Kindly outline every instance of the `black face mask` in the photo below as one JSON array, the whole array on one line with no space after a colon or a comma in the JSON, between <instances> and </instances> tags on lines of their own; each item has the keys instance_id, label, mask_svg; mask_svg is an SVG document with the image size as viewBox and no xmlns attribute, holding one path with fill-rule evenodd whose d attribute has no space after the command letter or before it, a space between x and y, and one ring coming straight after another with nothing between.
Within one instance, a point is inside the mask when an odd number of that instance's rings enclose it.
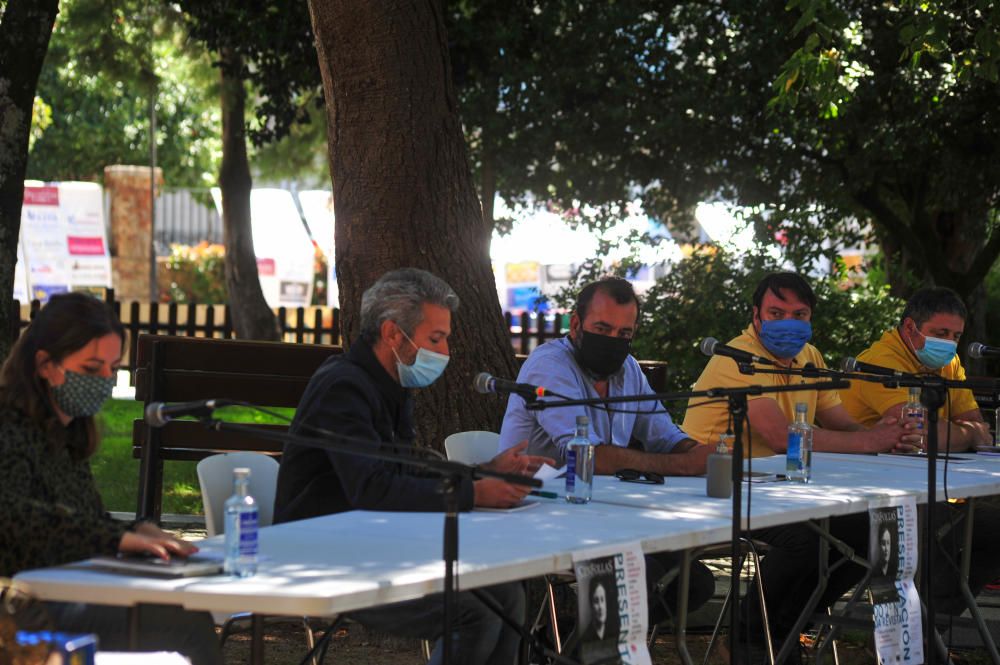
<instances>
[{"instance_id":1,"label":"black face mask","mask_svg":"<svg viewBox=\"0 0 1000 665\"><path fill-rule=\"evenodd\" d=\"M578 363L595 378L604 379L619 371L630 353L631 339L627 338L608 336L581 330L575 344L576 358Z\"/></svg>"}]
</instances>

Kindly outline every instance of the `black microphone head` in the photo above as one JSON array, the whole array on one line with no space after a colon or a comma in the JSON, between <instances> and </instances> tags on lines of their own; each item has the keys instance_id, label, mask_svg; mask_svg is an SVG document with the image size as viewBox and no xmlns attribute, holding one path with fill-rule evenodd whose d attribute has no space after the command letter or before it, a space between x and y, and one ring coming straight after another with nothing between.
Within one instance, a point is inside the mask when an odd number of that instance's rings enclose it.
<instances>
[{"instance_id":1,"label":"black microphone head","mask_svg":"<svg viewBox=\"0 0 1000 665\"><path fill-rule=\"evenodd\" d=\"M479 372L474 379L473 386L476 391L484 394L493 392L492 387L493 378L488 372Z\"/></svg>"},{"instance_id":2,"label":"black microphone head","mask_svg":"<svg viewBox=\"0 0 1000 665\"><path fill-rule=\"evenodd\" d=\"M717 339L713 337L706 337L701 343L699 347L702 353L707 356L714 356L715 348L719 343Z\"/></svg>"},{"instance_id":3,"label":"black microphone head","mask_svg":"<svg viewBox=\"0 0 1000 665\"><path fill-rule=\"evenodd\" d=\"M983 352L985 345L979 342L973 342L968 345L967 350L968 356L975 359L981 359L983 356Z\"/></svg>"},{"instance_id":4,"label":"black microphone head","mask_svg":"<svg viewBox=\"0 0 1000 665\"><path fill-rule=\"evenodd\" d=\"M146 406L144 414L146 423L152 427L163 427L167 421L161 414L160 410L163 406L163 402L151 402Z\"/></svg>"},{"instance_id":5,"label":"black microphone head","mask_svg":"<svg viewBox=\"0 0 1000 665\"><path fill-rule=\"evenodd\" d=\"M857 371L857 362L856 358L852 357L845 357L841 363L841 370L845 372L853 372Z\"/></svg>"}]
</instances>

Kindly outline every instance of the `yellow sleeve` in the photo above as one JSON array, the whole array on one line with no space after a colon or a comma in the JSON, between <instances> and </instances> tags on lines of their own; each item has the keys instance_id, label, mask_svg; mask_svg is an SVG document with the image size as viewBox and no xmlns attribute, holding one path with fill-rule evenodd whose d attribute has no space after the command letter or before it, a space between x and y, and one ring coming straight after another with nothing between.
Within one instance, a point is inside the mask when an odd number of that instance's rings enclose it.
<instances>
[{"instance_id":1,"label":"yellow sleeve","mask_svg":"<svg viewBox=\"0 0 1000 665\"><path fill-rule=\"evenodd\" d=\"M826 390L822 391L818 391L816 411L821 412L837 406L841 404L840 394L838 390ZM821 354L817 349L813 362L817 367L825 369L826 365Z\"/></svg>"},{"instance_id":2,"label":"yellow sleeve","mask_svg":"<svg viewBox=\"0 0 1000 665\"><path fill-rule=\"evenodd\" d=\"M949 389L950 408L950 414L955 415L959 415L974 410L978 409L978 405L971 390L967 389ZM963 381L967 378L963 367L959 364L954 376L955 380Z\"/></svg>"}]
</instances>

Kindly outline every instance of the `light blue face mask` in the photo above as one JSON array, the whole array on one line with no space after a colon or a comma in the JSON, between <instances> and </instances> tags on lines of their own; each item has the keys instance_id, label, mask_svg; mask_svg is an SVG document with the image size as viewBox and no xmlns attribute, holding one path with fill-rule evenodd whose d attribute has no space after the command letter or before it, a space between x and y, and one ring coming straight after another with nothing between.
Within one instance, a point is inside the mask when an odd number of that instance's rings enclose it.
<instances>
[{"instance_id":1,"label":"light blue face mask","mask_svg":"<svg viewBox=\"0 0 1000 665\"><path fill-rule=\"evenodd\" d=\"M794 358L803 348L806 343L811 339L812 331L810 321L797 319L782 319L778 320L762 320L759 337L762 343L776 358Z\"/></svg>"},{"instance_id":2,"label":"light blue face mask","mask_svg":"<svg viewBox=\"0 0 1000 665\"><path fill-rule=\"evenodd\" d=\"M923 349L914 349L916 355L921 364L931 369L939 369L944 367L950 363L956 354L957 348L957 341L926 336L917 329L917 333L921 335L925 340Z\"/></svg>"},{"instance_id":3,"label":"light blue face mask","mask_svg":"<svg viewBox=\"0 0 1000 665\"><path fill-rule=\"evenodd\" d=\"M407 340L418 350L413 364L409 365L403 364L394 348L393 352L397 361L396 365L401 386L409 388L422 388L430 385L440 377L449 362L450 356L442 354L417 346L401 328Z\"/></svg>"}]
</instances>

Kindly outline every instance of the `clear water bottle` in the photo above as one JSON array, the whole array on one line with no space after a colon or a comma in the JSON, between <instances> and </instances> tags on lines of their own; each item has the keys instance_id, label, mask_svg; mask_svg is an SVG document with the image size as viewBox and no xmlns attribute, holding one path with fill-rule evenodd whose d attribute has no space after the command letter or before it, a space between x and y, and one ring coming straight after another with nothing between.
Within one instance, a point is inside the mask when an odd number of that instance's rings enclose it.
<instances>
[{"instance_id":1,"label":"clear water bottle","mask_svg":"<svg viewBox=\"0 0 1000 665\"><path fill-rule=\"evenodd\" d=\"M926 407L920 402L921 390L919 387L910 387L908 400L902 410L902 425L912 424L914 426L910 433L920 435L919 446L921 450L926 450L926 434L927 412Z\"/></svg>"},{"instance_id":2,"label":"clear water bottle","mask_svg":"<svg viewBox=\"0 0 1000 665\"><path fill-rule=\"evenodd\" d=\"M258 506L248 491L250 472L249 468L234 468L234 494L225 502L225 524L224 528L225 548L224 569L225 573L239 577L248 577L256 574L258 561Z\"/></svg>"},{"instance_id":3,"label":"clear water bottle","mask_svg":"<svg viewBox=\"0 0 1000 665\"><path fill-rule=\"evenodd\" d=\"M811 476L811 461L813 438L813 428L807 421L808 405L799 401L796 405L794 421L788 427L788 441L786 457L786 474L789 481L796 482L809 483Z\"/></svg>"},{"instance_id":4,"label":"clear water bottle","mask_svg":"<svg viewBox=\"0 0 1000 665\"><path fill-rule=\"evenodd\" d=\"M575 434L567 445L566 490L566 500L571 503L587 503L591 500L594 470L595 454L595 447L588 437L589 419L585 416L577 416Z\"/></svg>"}]
</instances>

